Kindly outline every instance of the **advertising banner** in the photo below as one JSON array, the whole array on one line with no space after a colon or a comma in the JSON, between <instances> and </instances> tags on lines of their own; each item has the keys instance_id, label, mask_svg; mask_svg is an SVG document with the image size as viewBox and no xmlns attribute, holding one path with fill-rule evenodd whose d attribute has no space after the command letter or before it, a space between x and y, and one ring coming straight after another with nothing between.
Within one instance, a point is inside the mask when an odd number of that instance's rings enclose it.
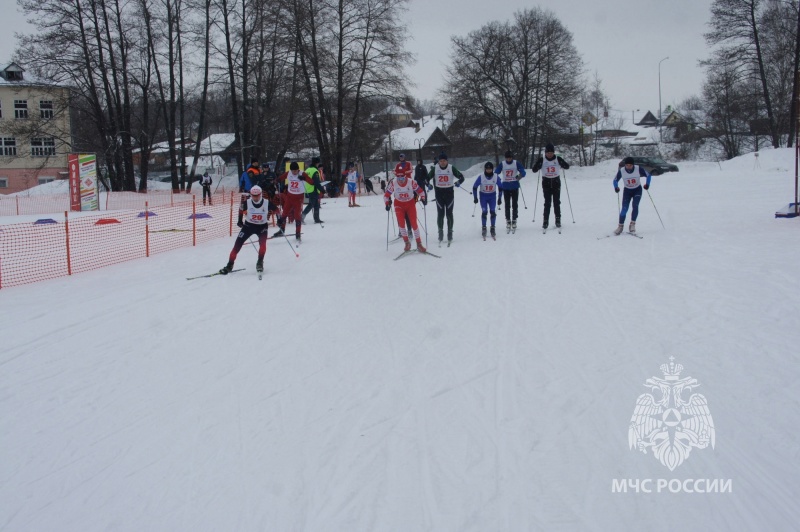
<instances>
[{"instance_id":1,"label":"advertising banner","mask_svg":"<svg viewBox=\"0 0 800 532\"><path fill-rule=\"evenodd\" d=\"M68 158L69 170L70 192L70 200L71 210L76 211L92 211L99 210L99 205L97 189L97 175L96 154L69 154Z\"/></svg>"}]
</instances>

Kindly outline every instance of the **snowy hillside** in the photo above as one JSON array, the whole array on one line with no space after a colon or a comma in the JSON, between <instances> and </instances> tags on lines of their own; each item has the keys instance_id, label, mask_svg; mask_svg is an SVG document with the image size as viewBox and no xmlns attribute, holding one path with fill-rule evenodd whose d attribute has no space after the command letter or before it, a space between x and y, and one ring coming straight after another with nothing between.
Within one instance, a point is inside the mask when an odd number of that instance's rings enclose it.
<instances>
[{"instance_id":1,"label":"snowy hillside","mask_svg":"<svg viewBox=\"0 0 800 532\"><path fill-rule=\"evenodd\" d=\"M361 208L346 208L346 199L325 199L321 214L326 226L306 225L298 259L284 239L269 240L264 281L255 278L255 249L244 247L235 266L246 270L229 276L187 281L186 277L214 272L225 264L232 237L80 275L0 291L4 346L0 353L0 529L6 531L247 531L796 530L800 519L800 364L799 360L800 220L773 219L773 213L793 199L793 150L783 149L723 163L681 163L679 172L653 178L651 193L666 230L645 194L637 226L641 240L624 235L602 239L616 227L617 199L611 184L616 162L566 171L575 223L562 187L563 233L541 233L542 203L536 197L536 175L524 178L519 230L484 243L470 195L456 191L454 244L440 249L434 244L435 206L428 204L429 246L441 259L413 254L395 262L400 245L386 246L387 214L379 197L360 198ZM679 378L695 377L713 418L714 447L696 448L672 471L652 455L629 447L629 427L638 400L671 357L685 368ZM723 486L730 492L700 493L702 487ZM616 481L625 481L627 493L612 492Z\"/></svg>"}]
</instances>

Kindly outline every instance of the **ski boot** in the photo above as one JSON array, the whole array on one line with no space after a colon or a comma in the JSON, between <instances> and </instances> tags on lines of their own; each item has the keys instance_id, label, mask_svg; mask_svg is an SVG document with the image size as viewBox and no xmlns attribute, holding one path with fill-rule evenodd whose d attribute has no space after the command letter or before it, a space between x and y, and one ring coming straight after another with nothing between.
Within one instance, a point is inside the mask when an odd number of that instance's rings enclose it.
<instances>
[{"instance_id":1,"label":"ski boot","mask_svg":"<svg viewBox=\"0 0 800 532\"><path fill-rule=\"evenodd\" d=\"M515 232L517 228L517 224L516 220L513 220L511 226L512 233L516 233Z\"/></svg>"},{"instance_id":2,"label":"ski boot","mask_svg":"<svg viewBox=\"0 0 800 532\"><path fill-rule=\"evenodd\" d=\"M263 267L263 257L259 257L256 264L256 270L258 273L262 273L264 268Z\"/></svg>"},{"instance_id":3,"label":"ski boot","mask_svg":"<svg viewBox=\"0 0 800 532\"><path fill-rule=\"evenodd\" d=\"M441 228L438 232L438 240L440 244L443 240L443 236L444 234L442 229Z\"/></svg>"},{"instance_id":4,"label":"ski boot","mask_svg":"<svg viewBox=\"0 0 800 532\"><path fill-rule=\"evenodd\" d=\"M622 232L624 228L624 224L620 223L616 229L614 230L614 234L616 235L620 235Z\"/></svg>"},{"instance_id":5,"label":"ski boot","mask_svg":"<svg viewBox=\"0 0 800 532\"><path fill-rule=\"evenodd\" d=\"M426 249L423 245L421 239L417 239L416 242L416 247L418 252L421 253L426 253Z\"/></svg>"},{"instance_id":6,"label":"ski boot","mask_svg":"<svg viewBox=\"0 0 800 532\"><path fill-rule=\"evenodd\" d=\"M273 238L275 237L279 237L284 235L284 228L279 226L279 229L273 234Z\"/></svg>"},{"instance_id":7,"label":"ski boot","mask_svg":"<svg viewBox=\"0 0 800 532\"><path fill-rule=\"evenodd\" d=\"M302 214L301 221L301 225L305 225L306 222L305 221L307 214L306 212L306 214Z\"/></svg>"},{"instance_id":8,"label":"ski boot","mask_svg":"<svg viewBox=\"0 0 800 532\"><path fill-rule=\"evenodd\" d=\"M229 261L226 266L219 270L219 274L224 275L226 275L232 271L234 263Z\"/></svg>"},{"instance_id":9,"label":"ski boot","mask_svg":"<svg viewBox=\"0 0 800 532\"><path fill-rule=\"evenodd\" d=\"M549 221L547 220L543 222L542 229L545 230L549 227Z\"/></svg>"},{"instance_id":10,"label":"ski boot","mask_svg":"<svg viewBox=\"0 0 800 532\"><path fill-rule=\"evenodd\" d=\"M561 223L560 218L556 218L555 223L555 224L557 228L561 228Z\"/></svg>"},{"instance_id":11,"label":"ski boot","mask_svg":"<svg viewBox=\"0 0 800 532\"><path fill-rule=\"evenodd\" d=\"M490 234L492 238L494 238L496 237L496 233L495 226L491 226L490 229Z\"/></svg>"},{"instance_id":12,"label":"ski boot","mask_svg":"<svg viewBox=\"0 0 800 532\"><path fill-rule=\"evenodd\" d=\"M450 245L453 239L453 237L452 230L448 230L447 236L448 246Z\"/></svg>"},{"instance_id":13,"label":"ski boot","mask_svg":"<svg viewBox=\"0 0 800 532\"><path fill-rule=\"evenodd\" d=\"M635 233L635 226L636 222L635 221L631 221L629 225L629 232L631 233Z\"/></svg>"},{"instance_id":14,"label":"ski boot","mask_svg":"<svg viewBox=\"0 0 800 532\"><path fill-rule=\"evenodd\" d=\"M404 240L404 251L407 252L411 250L411 245L410 241L406 238Z\"/></svg>"},{"instance_id":15,"label":"ski boot","mask_svg":"<svg viewBox=\"0 0 800 532\"><path fill-rule=\"evenodd\" d=\"M506 224L506 226L507 234L511 232L511 221L507 221Z\"/></svg>"},{"instance_id":16,"label":"ski boot","mask_svg":"<svg viewBox=\"0 0 800 532\"><path fill-rule=\"evenodd\" d=\"M483 225L481 233L485 241L487 234L487 228L484 226Z\"/></svg>"}]
</instances>

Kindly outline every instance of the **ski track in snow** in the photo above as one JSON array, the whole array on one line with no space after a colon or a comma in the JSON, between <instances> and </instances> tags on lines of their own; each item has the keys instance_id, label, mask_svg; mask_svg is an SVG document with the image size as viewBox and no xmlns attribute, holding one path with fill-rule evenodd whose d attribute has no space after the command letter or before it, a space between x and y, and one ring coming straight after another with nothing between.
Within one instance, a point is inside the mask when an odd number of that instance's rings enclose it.
<instances>
[{"instance_id":1,"label":"ski track in snow","mask_svg":"<svg viewBox=\"0 0 800 532\"><path fill-rule=\"evenodd\" d=\"M654 177L650 191L667 229L662 229L648 196L642 198L637 229L645 238L597 238L616 227L616 201L611 185L614 163L567 171L576 224L562 190L563 234L541 234L541 191L536 223L531 222L536 179L524 179L529 209L521 205L518 232L483 242L470 198L456 194L453 246L435 250L441 260L414 254L394 263L397 247L386 248L386 216L379 196L362 197L363 209L347 209L345 198L327 199L321 212L327 227L305 225L302 256L297 260L282 240L269 240L263 282L256 279L254 249L245 246L235 264L244 272L187 282L184 277L217 271L225 262L233 237L69 277L2 290L3 349L0 353L0 450L0 530L477 530L791 530L800 522L798 355L798 220L773 220L772 213L790 200L791 150L761 151L761 170L753 172L753 158L721 163L682 163L680 173ZM637 398L671 355L701 384L716 426L716 449L697 449L673 472L651 456L628 448L627 429ZM732 494L611 493L611 479L733 479ZM430 245L435 248L435 206L428 215Z\"/></svg>"}]
</instances>

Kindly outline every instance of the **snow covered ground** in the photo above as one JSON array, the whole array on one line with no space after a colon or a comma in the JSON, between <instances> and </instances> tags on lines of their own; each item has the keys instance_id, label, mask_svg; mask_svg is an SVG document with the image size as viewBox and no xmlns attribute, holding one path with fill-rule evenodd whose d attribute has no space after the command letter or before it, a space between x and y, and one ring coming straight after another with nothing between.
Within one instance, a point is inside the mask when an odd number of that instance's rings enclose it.
<instances>
[{"instance_id":1,"label":"snow covered ground","mask_svg":"<svg viewBox=\"0 0 800 532\"><path fill-rule=\"evenodd\" d=\"M456 191L454 245L440 249L428 239L439 259L414 254L395 262L399 245L386 246L387 217L379 197L361 198L362 208L350 209L343 198L323 202L324 227L307 224L297 260L285 240L269 240L264 281L256 280L254 248L244 248L236 265L247 270L229 276L187 281L186 277L214 272L224 265L233 240L228 238L80 275L1 290L2 349L0 353L0 527L5 531L240 531L796 530L800 521L800 411L799 220L773 219L773 212L793 199L792 150L762 151L758 169L752 155L724 163L682 163L680 172L653 178L652 196L667 228L663 230L649 198L642 199L638 228L643 240L624 235L600 239L616 227L617 200L610 184L616 163L566 171L575 224L563 189L564 232L541 234L541 200L532 224L537 178L525 178L518 233L483 242L470 196ZM694 450L673 472L651 454L629 449L628 427L645 383L672 357L685 368L680 377L696 377L714 420L715 446ZM687 493L717 480L730 484L730 493ZM614 480L640 482L640 492L613 493ZM679 481L678 493L656 488L658 480ZM436 209L430 204L426 218L433 229Z\"/></svg>"}]
</instances>

